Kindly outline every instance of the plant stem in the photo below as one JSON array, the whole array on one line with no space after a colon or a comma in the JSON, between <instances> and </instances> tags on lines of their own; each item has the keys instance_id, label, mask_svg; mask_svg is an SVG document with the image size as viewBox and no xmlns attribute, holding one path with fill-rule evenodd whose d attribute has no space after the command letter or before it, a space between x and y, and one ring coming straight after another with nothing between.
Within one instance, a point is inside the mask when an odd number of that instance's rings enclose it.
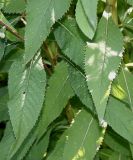
<instances>
[{"instance_id":1,"label":"plant stem","mask_svg":"<svg viewBox=\"0 0 133 160\"><path fill-rule=\"evenodd\" d=\"M44 42L43 46L44 45L45 52L50 61L52 65L53 68L55 65L54 58L52 53L47 44Z\"/></svg>"},{"instance_id":2,"label":"plant stem","mask_svg":"<svg viewBox=\"0 0 133 160\"><path fill-rule=\"evenodd\" d=\"M107 0L107 4L111 9L112 14L112 18L115 24L118 25L118 21L117 8L117 0Z\"/></svg>"},{"instance_id":3,"label":"plant stem","mask_svg":"<svg viewBox=\"0 0 133 160\"><path fill-rule=\"evenodd\" d=\"M18 38L22 41L24 41L24 38L20 35L19 34L19 33L15 31L7 25L2 21L0 19L0 25L5 26L6 29L8 30Z\"/></svg>"},{"instance_id":4,"label":"plant stem","mask_svg":"<svg viewBox=\"0 0 133 160\"><path fill-rule=\"evenodd\" d=\"M72 109L71 105L68 101L68 104L66 108L66 116L69 123L70 125L74 117L74 113Z\"/></svg>"},{"instance_id":5,"label":"plant stem","mask_svg":"<svg viewBox=\"0 0 133 160\"><path fill-rule=\"evenodd\" d=\"M43 59L42 60L42 61L44 68L48 71L49 75L52 75L52 73L50 69L48 68Z\"/></svg>"}]
</instances>

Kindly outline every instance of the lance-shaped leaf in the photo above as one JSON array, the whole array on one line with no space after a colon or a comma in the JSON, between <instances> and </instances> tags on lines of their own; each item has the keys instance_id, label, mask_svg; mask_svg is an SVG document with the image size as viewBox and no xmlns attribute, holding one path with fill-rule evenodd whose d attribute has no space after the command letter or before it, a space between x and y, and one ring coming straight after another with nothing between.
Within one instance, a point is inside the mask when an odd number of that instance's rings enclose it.
<instances>
[{"instance_id":1,"label":"lance-shaped leaf","mask_svg":"<svg viewBox=\"0 0 133 160\"><path fill-rule=\"evenodd\" d=\"M104 143L107 145L113 150L120 153L125 155L130 156L131 152L130 154L129 142L122 137L111 130L112 131L109 131L105 134Z\"/></svg>"},{"instance_id":2,"label":"lance-shaped leaf","mask_svg":"<svg viewBox=\"0 0 133 160\"><path fill-rule=\"evenodd\" d=\"M55 22L56 21L62 17L68 9L70 5L71 0L64 0L66 1L60 0L30 0L28 1L27 10L27 23L25 37L25 62L28 62L32 58L39 48L44 40L45 40L50 32L50 30L52 26Z\"/></svg>"},{"instance_id":3,"label":"lance-shaped leaf","mask_svg":"<svg viewBox=\"0 0 133 160\"><path fill-rule=\"evenodd\" d=\"M4 5L4 9L3 7L4 12L9 13L21 13L25 11L25 9L26 5L24 4L26 4L25 1L26 0L9 0L4 2L5 4Z\"/></svg>"},{"instance_id":4,"label":"lance-shaped leaf","mask_svg":"<svg viewBox=\"0 0 133 160\"><path fill-rule=\"evenodd\" d=\"M9 152L11 148L13 143L14 143L15 139L12 129L11 123L9 121L6 126L6 128L4 132L4 135L0 143L0 151L1 159L4 160L9 160L8 155L9 157Z\"/></svg>"},{"instance_id":5,"label":"lance-shaped leaf","mask_svg":"<svg viewBox=\"0 0 133 160\"><path fill-rule=\"evenodd\" d=\"M86 78L88 86L89 89L92 95L99 119L100 120L102 120L104 116L105 110L110 91L111 83L116 76L118 68L120 64L122 55L123 47L122 35L118 28L116 27L111 18L108 18L109 13L105 12L104 12L103 16L99 23L96 36L95 35L94 43L89 43L87 44L87 48L85 54L85 66Z\"/></svg>"},{"instance_id":6,"label":"lance-shaped leaf","mask_svg":"<svg viewBox=\"0 0 133 160\"><path fill-rule=\"evenodd\" d=\"M58 160L56 159L63 160L72 160L78 159L93 160L97 150L97 141L99 138L101 133L101 129L99 127L97 120L87 111L83 109L84 110L80 111L74 121L74 122L70 128L64 132L57 144L55 148L48 157L47 160L54 160L52 159ZM58 157L59 153L61 155ZM58 149L61 148L60 150ZM81 125L82 124L84 125Z\"/></svg>"},{"instance_id":7,"label":"lance-shaped leaf","mask_svg":"<svg viewBox=\"0 0 133 160\"><path fill-rule=\"evenodd\" d=\"M97 25L97 8L98 0L78 0L78 1L76 9L76 19L79 26L81 30L88 38L92 39L95 33Z\"/></svg>"},{"instance_id":8,"label":"lance-shaped leaf","mask_svg":"<svg viewBox=\"0 0 133 160\"><path fill-rule=\"evenodd\" d=\"M73 18L69 19L68 19L62 23L60 23L60 26L56 29L54 33L56 40L58 44L61 49L62 52L68 57L77 65L78 65L82 68L84 68L84 62L83 64L84 58L84 54L83 54L85 47L85 43L83 39L83 37L76 23L75 19L71 19ZM62 40L62 37L66 37L64 38Z\"/></svg>"},{"instance_id":9,"label":"lance-shaped leaf","mask_svg":"<svg viewBox=\"0 0 133 160\"><path fill-rule=\"evenodd\" d=\"M128 103L129 104L132 111L133 113L133 85L132 80L133 82L133 76L128 70L123 67L121 69L120 75L119 73L117 80L116 78L116 82L113 84L112 91L113 95L121 100L122 100ZM132 152L132 156L133 154L133 145L131 144L130 145L131 150Z\"/></svg>"},{"instance_id":10,"label":"lance-shaped leaf","mask_svg":"<svg viewBox=\"0 0 133 160\"><path fill-rule=\"evenodd\" d=\"M52 159L57 160L62 160L62 156L65 144L66 140L66 137L64 136L63 135L57 143L56 146L52 152L47 156L47 160L54 160Z\"/></svg>"},{"instance_id":11,"label":"lance-shaped leaf","mask_svg":"<svg viewBox=\"0 0 133 160\"><path fill-rule=\"evenodd\" d=\"M84 73L82 73L79 69L75 67L69 66L70 80L71 85L75 93L79 98L82 103L88 108L92 111L94 112L94 107L92 99L90 94L87 88L87 86L86 79Z\"/></svg>"},{"instance_id":12,"label":"lance-shaped leaf","mask_svg":"<svg viewBox=\"0 0 133 160\"><path fill-rule=\"evenodd\" d=\"M46 94L46 99L44 105L44 107L42 111L41 121L39 125L40 125L40 136L42 136L45 132L49 124L58 117L67 104L69 99L74 95L74 94L69 81L70 75L68 72L67 65L65 62L61 62L56 66L54 74L51 77L48 84L49 88L48 86Z\"/></svg>"},{"instance_id":13,"label":"lance-shaped leaf","mask_svg":"<svg viewBox=\"0 0 133 160\"><path fill-rule=\"evenodd\" d=\"M13 143L12 141L12 145L10 150L9 151L8 157L7 160L12 160L10 159L17 160L15 159L19 160L22 160L25 156L26 155L28 154L32 147L32 146L36 145L36 140L38 136L38 131L39 127L38 122L31 131L26 138L23 143L19 143L19 140L18 142L16 138L14 141Z\"/></svg>"},{"instance_id":14,"label":"lance-shaped leaf","mask_svg":"<svg viewBox=\"0 0 133 160\"><path fill-rule=\"evenodd\" d=\"M43 137L39 143L34 143L32 147L31 148L31 149L28 154L25 158L25 160L38 160L36 159L41 160L44 156L44 154L46 154L49 143L50 133L51 135L51 129L47 131L47 132Z\"/></svg>"},{"instance_id":15,"label":"lance-shaped leaf","mask_svg":"<svg viewBox=\"0 0 133 160\"><path fill-rule=\"evenodd\" d=\"M128 103L130 106L133 112L133 82L132 84L133 80L133 76L129 71L122 67L121 70L121 71L113 85L112 90L112 94L119 99Z\"/></svg>"},{"instance_id":16,"label":"lance-shaped leaf","mask_svg":"<svg viewBox=\"0 0 133 160\"><path fill-rule=\"evenodd\" d=\"M8 122L5 130L4 135L0 143L0 151L1 159L4 160L11 160L13 155L17 152L15 152L13 153L12 150L13 146L14 148L14 144L16 144L16 140L14 136L13 129L12 131L12 126L10 122ZM28 139L26 139L26 144L24 143L19 152L18 152L16 157L13 157L13 160L17 159L18 160L22 160L23 158L26 154L31 146L35 140L36 137L34 136L34 132L32 135L31 133L29 137L28 135Z\"/></svg>"},{"instance_id":17,"label":"lance-shaped leaf","mask_svg":"<svg viewBox=\"0 0 133 160\"><path fill-rule=\"evenodd\" d=\"M31 63L28 67L25 67L25 66L22 59L18 59L12 66L9 72L9 83L8 81L9 87L8 85L9 91L9 102L8 104L10 117L16 139L16 143L13 147L17 147L17 145L22 143L29 133L34 126L37 120L41 110L44 98L46 81L46 75L40 58L37 56Z\"/></svg>"},{"instance_id":18,"label":"lance-shaped leaf","mask_svg":"<svg viewBox=\"0 0 133 160\"><path fill-rule=\"evenodd\" d=\"M109 102L107 106L106 115L105 113L105 118L108 123L113 129L113 130L126 139L130 142L133 143L133 116L132 111L128 108L127 107L125 104L118 100L114 98L110 97Z\"/></svg>"}]
</instances>

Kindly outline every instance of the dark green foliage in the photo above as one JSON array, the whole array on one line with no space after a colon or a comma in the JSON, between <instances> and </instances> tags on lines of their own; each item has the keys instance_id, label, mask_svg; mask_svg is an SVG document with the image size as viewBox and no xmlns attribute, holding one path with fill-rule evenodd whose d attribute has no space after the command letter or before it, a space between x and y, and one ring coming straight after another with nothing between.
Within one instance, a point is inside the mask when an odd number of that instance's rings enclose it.
<instances>
[{"instance_id":1,"label":"dark green foliage","mask_svg":"<svg viewBox=\"0 0 133 160\"><path fill-rule=\"evenodd\" d=\"M133 54L133 0L34 0L0 0L0 99L0 160L119 160L133 160Z\"/></svg>"}]
</instances>

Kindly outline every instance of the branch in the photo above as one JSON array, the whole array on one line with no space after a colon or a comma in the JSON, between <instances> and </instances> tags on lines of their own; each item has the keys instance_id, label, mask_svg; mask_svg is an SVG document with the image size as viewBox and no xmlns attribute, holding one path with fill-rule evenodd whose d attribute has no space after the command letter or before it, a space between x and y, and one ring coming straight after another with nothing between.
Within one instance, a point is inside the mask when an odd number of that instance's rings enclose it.
<instances>
[{"instance_id":1,"label":"branch","mask_svg":"<svg viewBox=\"0 0 133 160\"><path fill-rule=\"evenodd\" d=\"M24 41L24 38L20 35L19 34L19 33L15 31L7 25L2 21L0 19L0 25L5 26L7 30L8 30L18 38L22 41Z\"/></svg>"},{"instance_id":2,"label":"branch","mask_svg":"<svg viewBox=\"0 0 133 160\"><path fill-rule=\"evenodd\" d=\"M117 0L107 0L107 5L111 7L112 17L113 20L116 25L118 25L118 21L117 8Z\"/></svg>"}]
</instances>

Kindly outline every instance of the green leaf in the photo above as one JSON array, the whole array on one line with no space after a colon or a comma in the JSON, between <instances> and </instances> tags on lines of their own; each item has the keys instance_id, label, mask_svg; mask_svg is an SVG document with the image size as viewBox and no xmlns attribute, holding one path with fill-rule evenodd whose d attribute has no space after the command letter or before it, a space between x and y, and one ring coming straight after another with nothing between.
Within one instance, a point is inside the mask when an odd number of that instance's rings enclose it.
<instances>
[{"instance_id":1,"label":"green leaf","mask_svg":"<svg viewBox=\"0 0 133 160\"><path fill-rule=\"evenodd\" d=\"M125 18L125 13L127 10L127 1L123 0L119 0L119 2L117 4L117 14L119 15L119 19L123 21L123 18L125 21L126 16Z\"/></svg>"},{"instance_id":2,"label":"green leaf","mask_svg":"<svg viewBox=\"0 0 133 160\"><path fill-rule=\"evenodd\" d=\"M4 121L9 120L8 110L7 106L8 100L8 94L7 87L4 87L0 88L0 122Z\"/></svg>"},{"instance_id":3,"label":"green leaf","mask_svg":"<svg viewBox=\"0 0 133 160\"><path fill-rule=\"evenodd\" d=\"M6 20L6 18L2 12L0 10L0 25L4 26L3 27L1 30L5 31L7 29L8 30L18 38L22 41L23 41L23 36L22 38L20 34L19 36L19 34L15 28L13 27L11 22L10 21L9 22L7 18ZM5 36L9 37L7 36L9 35L5 35L4 31L2 34L1 32L0 38L3 38L4 40Z\"/></svg>"},{"instance_id":4,"label":"green leaf","mask_svg":"<svg viewBox=\"0 0 133 160\"><path fill-rule=\"evenodd\" d=\"M20 160L24 159L29 155L32 150L32 146L33 148L37 145L36 144L40 144L41 142L41 141L38 143L37 142L36 140L38 136L39 125L37 124L41 121L39 121L34 127L31 131L27 137L21 145L17 145L16 150L12 150L12 147L9 153L9 160L11 159L14 160ZM15 140L12 146L13 148L16 143L16 140ZM44 136L45 138L45 135ZM42 148L43 150L43 147Z\"/></svg>"},{"instance_id":5,"label":"green leaf","mask_svg":"<svg viewBox=\"0 0 133 160\"><path fill-rule=\"evenodd\" d=\"M28 136L24 141L21 146L17 146L15 152L13 152L14 145L15 145L17 140L15 139L12 129L11 125L10 128L10 129L8 133L11 136L9 137L11 138L5 137L6 141L4 141L4 136L2 140L3 142L3 144L2 145L6 147L7 143L8 144L10 145L6 148L10 147L10 149L7 149L6 152L5 156L6 156L5 160L14 160L18 159L16 160L21 160L25 157L27 156L29 150L31 149L32 145L34 146L36 144L35 141L37 139L38 127L35 126L32 130ZM12 142L10 144L10 142L12 138ZM4 160L4 158L2 159Z\"/></svg>"},{"instance_id":6,"label":"green leaf","mask_svg":"<svg viewBox=\"0 0 133 160\"><path fill-rule=\"evenodd\" d=\"M109 158L109 160L127 160L129 158L120 153L114 152L113 153Z\"/></svg>"},{"instance_id":7,"label":"green leaf","mask_svg":"<svg viewBox=\"0 0 133 160\"><path fill-rule=\"evenodd\" d=\"M112 155L113 151L107 148L103 148L105 149L101 149L98 154L101 160L108 160L111 155Z\"/></svg>"},{"instance_id":8,"label":"green leaf","mask_svg":"<svg viewBox=\"0 0 133 160\"><path fill-rule=\"evenodd\" d=\"M131 157L130 156L126 156L118 152L115 152L109 149L101 149L100 152L99 156L100 154L100 160L131 160Z\"/></svg>"},{"instance_id":9,"label":"green leaf","mask_svg":"<svg viewBox=\"0 0 133 160\"><path fill-rule=\"evenodd\" d=\"M78 158L79 158L87 160L93 160L97 150L97 141L100 136L101 131L98 124L97 120L87 111L83 109L78 113L78 114L74 121L74 122L71 127L64 132L60 139L57 143L55 148L52 153L48 156L47 160L54 160L52 159L59 160L75 160ZM94 133L95 131L95 135ZM82 124L84 125L81 125ZM92 147L89 147L90 146Z\"/></svg>"},{"instance_id":10,"label":"green leaf","mask_svg":"<svg viewBox=\"0 0 133 160\"><path fill-rule=\"evenodd\" d=\"M69 159L78 157L78 156L88 160L93 160L94 157L96 153L97 149L97 141L101 134L100 129L98 123L94 117L89 113L87 111L83 110L75 120L75 122L71 128L67 130L65 134L66 136L66 142L63 155L63 160L67 160ZM88 147L91 145L91 148ZM95 134L92 133L96 132L95 133ZM81 125L82 124L84 125ZM74 144L76 145L73 145Z\"/></svg>"},{"instance_id":11,"label":"green leaf","mask_svg":"<svg viewBox=\"0 0 133 160\"><path fill-rule=\"evenodd\" d=\"M31 63L28 67L25 67L22 59L18 59L16 62L14 62L9 72L9 80L8 84L9 92L9 102L8 104L10 117L16 139L16 143L14 146L13 150L22 143L29 133L34 126L37 120L41 110L44 98L45 89L46 81L46 75L42 65L41 58L37 56Z\"/></svg>"},{"instance_id":12,"label":"green leaf","mask_svg":"<svg viewBox=\"0 0 133 160\"><path fill-rule=\"evenodd\" d=\"M133 144L130 144L130 148L132 155L133 158Z\"/></svg>"},{"instance_id":13,"label":"green leaf","mask_svg":"<svg viewBox=\"0 0 133 160\"><path fill-rule=\"evenodd\" d=\"M50 32L52 25L59 19L63 16L68 9L70 5L71 0L64 0L66 1L60 0L37 0L39 1L34 0L30 0L28 1L27 10L27 24L25 34L25 62L27 62L32 59L32 58L35 54L45 39L46 39Z\"/></svg>"},{"instance_id":14,"label":"green leaf","mask_svg":"<svg viewBox=\"0 0 133 160\"><path fill-rule=\"evenodd\" d=\"M110 147L111 149L124 155L130 156L130 150L128 141L127 141L124 139L119 135L114 132L111 131L113 130L109 131L109 132L105 134L104 143Z\"/></svg>"},{"instance_id":15,"label":"green leaf","mask_svg":"<svg viewBox=\"0 0 133 160\"><path fill-rule=\"evenodd\" d=\"M132 81L133 77L132 73L129 72L126 68L122 67L121 70L120 74L119 74L117 79L116 80L113 84L112 90L112 94L117 98L129 104L131 108L131 109L133 113L133 86ZM131 145L130 143L131 152L132 150L132 156L133 154L132 147L133 149L133 147L132 143Z\"/></svg>"},{"instance_id":16,"label":"green leaf","mask_svg":"<svg viewBox=\"0 0 133 160\"><path fill-rule=\"evenodd\" d=\"M24 53L24 50L20 49L21 48L16 48L16 44L15 46L9 46L9 48L7 47L6 46L5 55L1 62L0 67L0 72L4 73L8 73L11 66L14 61L16 61L17 58Z\"/></svg>"},{"instance_id":17,"label":"green leaf","mask_svg":"<svg viewBox=\"0 0 133 160\"><path fill-rule=\"evenodd\" d=\"M4 54L5 48L5 44L1 39L0 42L0 60L1 60ZM1 31L0 34L2 33L3 34Z\"/></svg>"},{"instance_id":18,"label":"green leaf","mask_svg":"<svg viewBox=\"0 0 133 160\"><path fill-rule=\"evenodd\" d=\"M78 65L82 68L84 68L84 62L83 64L84 58L84 54L83 54L85 47L85 43L82 38L83 38L82 34L81 34L79 29L78 28L74 18L70 18L68 19L62 23L60 23L60 25L54 32L55 37L58 44L61 49L62 52L68 57L77 65ZM65 37L63 40L62 37Z\"/></svg>"},{"instance_id":19,"label":"green leaf","mask_svg":"<svg viewBox=\"0 0 133 160\"><path fill-rule=\"evenodd\" d=\"M116 76L117 75L117 71L119 67L121 60L123 48L123 44L122 35L119 29L116 27L111 18L107 18L107 14L109 17L109 14L105 10L103 16L98 25L97 33L94 39L94 43L87 43L87 48L85 54L85 66L86 78L88 86L89 89L92 95L99 119L99 121L103 119L108 99L110 93L111 83Z\"/></svg>"},{"instance_id":20,"label":"green leaf","mask_svg":"<svg viewBox=\"0 0 133 160\"><path fill-rule=\"evenodd\" d=\"M8 122L6 127L4 135L0 143L0 156L1 160L8 160L9 152L11 148L13 143L14 143L15 139L12 129L11 123L9 122Z\"/></svg>"},{"instance_id":21,"label":"green leaf","mask_svg":"<svg viewBox=\"0 0 133 160\"><path fill-rule=\"evenodd\" d=\"M54 150L47 156L46 160L54 160L52 159L57 160L62 160L62 155L64 150L64 146L66 141L66 137L64 136L62 136L59 141L58 141Z\"/></svg>"},{"instance_id":22,"label":"green leaf","mask_svg":"<svg viewBox=\"0 0 133 160\"><path fill-rule=\"evenodd\" d=\"M26 160L42 160L42 159L46 152L49 144L49 140L51 132L51 128L43 137L39 143L34 143L31 149L25 159Z\"/></svg>"},{"instance_id":23,"label":"green leaf","mask_svg":"<svg viewBox=\"0 0 133 160\"><path fill-rule=\"evenodd\" d=\"M95 33L97 25L97 8L98 0L78 0L78 1L76 9L76 19L79 26L81 30L88 38L92 39Z\"/></svg>"},{"instance_id":24,"label":"green leaf","mask_svg":"<svg viewBox=\"0 0 133 160\"><path fill-rule=\"evenodd\" d=\"M133 82L133 77L132 73L131 73L126 69L123 67L122 66L121 71L116 80L114 84L113 85L112 90L112 94L119 99L124 101L128 103L130 106L133 112L133 85L132 80Z\"/></svg>"},{"instance_id":25,"label":"green leaf","mask_svg":"<svg viewBox=\"0 0 133 160\"><path fill-rule=\"evenodd\" d=\"M26 8L25 1L26 0L9 0L5 2L4 9L3 7L4 12L9 13L21 13L25 11L25 6Z\"/></svg>"},{"instance_id":26,"label":"green leaf","mask_svg":"<svg viewBox=\"0 0 133 160\"><path fill-rule=\"evenodd\" d=\"M5 4L5 0L0 0L0 9L2 9L3 8Z\"/></svg>"},{"instance_id":27,"label":"green leaf","mask_svg":"<svg viewBox=\"0 0 133 160\"><path fill-rule=\"evenodd\" d=\"M10 28L12 31L12 32L16 33L17 31L16 30L12 25L6 18L2 12L0 10L0 21L2 22L3 26L6 26L6 28Z\"/></svg>"},{"instance_id":28,"label":"green leaf","mask_svg":"<svg viewBox=\"0 0 133 160\"><path fill-rule=\"evenodd\" d=\"M131 5L133 5L133 0L127 0L127 4L128 3Z\"/></svg>"},{"instance_id":29,"label":"green leaf","mask_svg":"<svg viewBox=\"0 0 133 160\"><path fill-rule=\"evenodd\" d=\"M94 107L92 99L90 94L87 88L87 85L84 73L83 73L79 70L78 69L71 66L69 66L70 80L71 85L75 93L79 98L82 103L88 108L92 111L94 112Z\"/></svg>"},{"instance_id":30,"label":"green leaf","mask_svg":"<svg viewBox=\"0 0 133 160\"><path fill-rule=\"evenodd\" d=\"M113 129L113 130L126 139L130 142L133 143L133 115L131 111L131 110L128 109L125 104L118 100L114 98L110 97L109 103L108 103L106 112L105 117L105 118L108 123Z\"/></svg>"},{"instance_id":31,"label":"green leaf","mask_svg":"<svg viewBox=\"0 0 133 160\"><path fill-rule=\"evenodd\" d=\"M74 94L69 81L70 75L68 72L67 65L65 62L61 62L56 66L54 74L51 77L48 84L49 87L47 88L46 97L43 110L42 113L41 121L40 126L40 135L41 137L43 133L44 134L49 124L57 118L65 107L67 105L68 101Z\"/></svg>"},{"instance_id":32,"label":"green leaf","mask_svg":"<svg viewBox=\"0 0 133 160\"><path fill-rule=\"evenodd\" d=\"M15 160L22 160L25 156L26 158L27 154L31 148L32 146L33 145L34 145L36 138L36 131L35 134L33 130L32 132L34 133L29 134L27 138L25 139L24 143L20 144L22 145L17 145L16 149L14 151L14 146L16 143L16 139L12 144L12 145L11 149L9 153L8 159L6 160L12 160L10 159Z\"/></svg>"}]
</instances>

